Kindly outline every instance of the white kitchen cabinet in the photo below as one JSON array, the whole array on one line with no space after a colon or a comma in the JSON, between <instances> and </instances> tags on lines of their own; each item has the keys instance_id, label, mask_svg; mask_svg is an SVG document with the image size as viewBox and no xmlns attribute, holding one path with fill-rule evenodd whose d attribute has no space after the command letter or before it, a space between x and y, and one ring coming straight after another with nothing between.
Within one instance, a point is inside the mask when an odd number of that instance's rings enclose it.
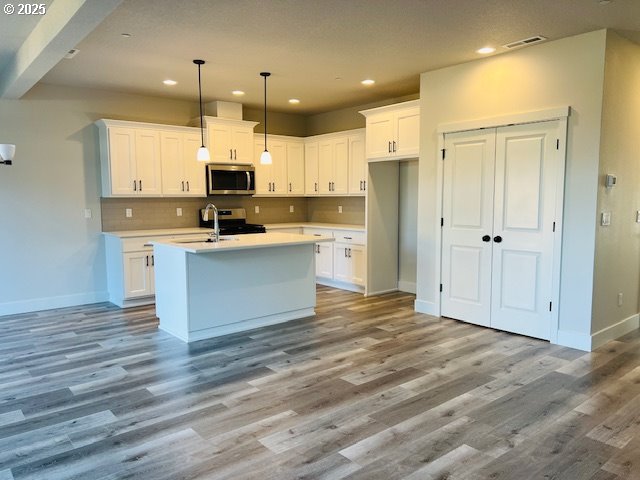
<instances>
[{"instance_id":1,"label":"white kitchen cabinet","mask_svg":"<svg viewBox=\"0 0 640 480\"><path fill-rule=\"evenodd\" d=\"M210 153L210 161L213 163L253 163L254 155L254 128L257 122L250 122L246 121L205 116L204 120L207 132L207 141L206 145Z\"/></svg>"},{"instance_id":2,"label":"white kitchen cabinet","mask_svg":"<svg viewBox=\"0 0 640 480\"><path fill-rule=\"evenodd\" d=\"M305 176L305 188L304 190L305 196L315 196L319 194L319 180L318 176L319 172L319 163L318 141L305 141L304 150Z\"/></svg>"},{"instance_id":3,"label":"white kitchen cabinet","mask_svg":"<svg viewBox=\"0 0 640 480\"><path fill-rule=\"evenodd\" d=\"M124 299L132 299L152 295L155 293L154 286L154 264L153 253L151 249L141 252L125 253L123 257L124 263L123 277L124 279Z\"/></svg>"},{"instance_id":4,"label":"white kitchen cabinet","mask_svg":"<svg viewBox=\"0 0 640 480\"><path fill-rule=\"evenodd\" d=\"M370 160L393 160L418 157L419 151L419 137L420 115L419 100L371 109L359 112L366 117L366 158Z\"/></svg>"},{"instance_id":5,"label":"white kitchen cabinet","mask_svg":"<svg viewBox=\"0 0 640 480\"><path fill-rule=\"evenodd\" d=\"M365 264L366 260L365 247L362 245L339 243L337 242L333 244L334 250L334 280L361 286L365 285L366 266Z\"/></svg>"},{"instance_id":6,"label":"white kitchen cabinet","mask_svg":"<svg viewBox=\"0 0 640 480\"><path fill-rule=\"evenodd\" d=\"M315 245L316 255L316 261L315 268L317 278L332 279L334 274L333 253L333 246L329 243L318 243Z\"/></svg>"},{"instance_id":7,"label":"white kitchen cabinet","mask_svg":"<svg viewBox=\"0 0 640 480\"><path fill-rule=\"evenodd\" d=\"M122 237L118 234L104 233L107 274L107 284L109 295L109 301L123 308L154 303L155 297L155 261L152 247L149 242L160 239L181 238L200 238L206 234L206 229L197 234L198 229L190 229L189 233L176 233L169 230L165 234L134 237Z\"/></svg>"},{"instance_id":8,"label":"white kitchen cabinet","mask_svg":"<svg viewBox=\"0 0 640 480\"><path fill-rule=\"evenodd\" d=\"M319 193L325 195L346 195L348 192L348 169L349 139L348 135L339 135L322 138L318 143L318 167Z\"/></svg>"},{"instance_id":9,"label":"white kitchen cabinet","mask_svg":"<svg viewBox=\"0 0 640 480\"><path fill-rule=\"evenodd\" d=\"M254 163L256 170L256 194L276 196L304 195L304 144L302 140L294 137L268 136L268 148L272 158L272 165L260 165L260 156L264 150L264 136L255 134Z\"/></svg>"},{"instance_id":10,"label":"white kitchen cabinet","mask_svg":"<svg viewBox=\"0 0 640 480\"><path fill-rule=\"evenodd\" d=\"M348 181L348 193L351 195L365 195L367 184L367 165L365 153L365 137L364 130L360 133L348 136L349 154L348 162L349 166Z\"/></svg>"},{"instance_id":11,"label":"white kitchen cabinet","mask_svg":"<svg viewBox=\"0 0 640 480\"><path fill-rule=\"evenodd\" d=\"M205 168L203 163L197 160L197 152L201 144L200 133L195 130L191 132L165 131L160 131L160 148L162 164L162 191L164 196L175 196L186 197L190 196L201 197L206 196L205 179Z\"/></svg>"},{"instance_id":12,"label":"white kitchen cabinet","mask_svg":"<svg viewBox=\"0 0 640 480\"><path fill-rule=\"evenodd\" d=\"M294 195L301 196L305 194L305 169L304 146L303 141L298 140L287 142L287 165L288 195Z\"/></svg>"},{"instance_id":13,"label":"white kitchen cabinet","mask_svg":"<svg viewBox=\"0 0 640 480\"><path fill-rule=\"evenodd\" d=\"M96 123L99 127L102 182L102 197L133 196L162 196L161 162L160 153L160 138L158 130L151 128L137 128L130 122L120 122L101 120Z\"/></svg>"}]
</instances>

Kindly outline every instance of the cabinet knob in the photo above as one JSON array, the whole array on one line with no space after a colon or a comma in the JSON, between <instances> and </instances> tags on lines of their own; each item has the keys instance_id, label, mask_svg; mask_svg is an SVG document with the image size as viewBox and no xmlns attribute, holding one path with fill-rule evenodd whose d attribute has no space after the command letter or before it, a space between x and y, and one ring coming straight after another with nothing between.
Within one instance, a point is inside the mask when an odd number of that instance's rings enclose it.
<instances>
[{"instance_id":1,"label":"cabinet knob","mask_svg":"<svg viewBox=\"0 0 640 480\"><path fill-rule=\"evenodd\" d=\"M482 241L484 242L488 242L492 239L491 238L489 235L485 235L482 237Z\"/></svg>"},{"instance_id":2,"label":"cabinet knob","mask_svg":"<svg viewBox=\"0 0 640 480\"><path fill-rule=\"evenodd\" d=\"M501 243L503 239L502 238L502 237L498 235L499 236L495 236L493 240L497 243Z\"/></svg>"}]
</instances>

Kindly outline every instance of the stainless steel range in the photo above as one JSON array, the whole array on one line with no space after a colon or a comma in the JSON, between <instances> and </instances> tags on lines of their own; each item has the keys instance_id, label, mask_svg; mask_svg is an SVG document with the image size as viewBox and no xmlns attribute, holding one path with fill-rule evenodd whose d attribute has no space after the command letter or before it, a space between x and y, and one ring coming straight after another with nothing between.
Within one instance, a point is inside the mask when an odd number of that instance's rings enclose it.
<instances>
[{"instance_id":1,"label":"stainless steel range","mask_svg":"<svg viewBox=\"0 0 640 480\"><path fill-rule=\"evenodd\" d=\"M234 208L226 209L220 208L218 211L218 216L220 235L233 235L255 233L266 233L265 225L255 224L250 224L246 222L246 210L243 208ZM199 222L201 227L210 228L214 228L213 215L209 214L209 220L205 221L204 216L205 209L199 210Z\"/></svg>"}]
</instances>

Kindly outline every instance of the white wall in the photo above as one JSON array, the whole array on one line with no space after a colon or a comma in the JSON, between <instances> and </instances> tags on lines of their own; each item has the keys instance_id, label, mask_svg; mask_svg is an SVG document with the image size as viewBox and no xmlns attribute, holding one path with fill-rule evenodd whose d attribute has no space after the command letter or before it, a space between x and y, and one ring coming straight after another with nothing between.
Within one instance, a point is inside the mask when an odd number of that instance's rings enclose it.
<instances>
[{"instance_id":1,"label":"white wall","mask_svg":"<svg viewBox=\"0 0 640 480\"><path fill-rule=\"evenodd\" d=\"M636 212L640 207L640 46L622 38L613 32L608 32L607 39L604 86L604 95L597 212L607 211L612 213L611 225L607 227L598 226L596 230L592 333L596 335L596 345L637 327L640 296L640 224L636 223ZM604 177L608 173L617 175L618 184L612 188L604 188ZM618 293L623 293L623 305L618 305Z\"/></svg>"},{"instance_id":2,"label":"white wall","mask_svg":"<svg viewBox=\"0 0 640 480\"><path fill-rule=\"evenodd\" d=\"M197 112L197 103L79 89L39 85L20 100L0 100L0 143L15 143L17 148L14 164L0 168L0 315L106 300L106 280L101 231L99 172L97 130L92 123L101 117L179 124L186 124ZM92 209L93 218L86 220L83 215L84 208Z\"/></svg>"},{"instance_id":3,"label":"white wall","mask_svg":"<svg viewBox=\"0 0 640 480\"><path fill-rule=\"evenodd\" d=\"M439 214L436 210L436 168L438 160L438 125L569 105L572 109L568 131L561 284L560 329L565 338L581 340L590 334L591 320L598 167L606 31L603 30L521 49L505 54L422 74L420 95L421 107L421 143L419 176L417 298L416 306L422 311L439 309L438 279L435 273L440 254L436 249Z\"/></svg>"},{"instance_id":4,"label":"white wall","mask_svg":"<svg viewBox=\"0 0 640 480\"><path fill-rule=\"evenodd\" d=\"M399 192L398 221L399 233L398 246L399 262L398 281L399 289L406 292L415 293L416 285L417 239L417 216L418 194L418 160L402 161L399 167Z\"/></svg>"}]
</instances>

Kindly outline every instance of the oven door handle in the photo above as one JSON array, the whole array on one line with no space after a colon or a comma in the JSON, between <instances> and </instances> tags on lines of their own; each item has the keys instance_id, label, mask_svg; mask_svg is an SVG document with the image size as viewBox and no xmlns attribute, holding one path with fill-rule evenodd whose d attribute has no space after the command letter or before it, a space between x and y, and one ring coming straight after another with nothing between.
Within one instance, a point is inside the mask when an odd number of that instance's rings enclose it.
<instances>
[{"instance_id":1,"label":"oven door handle","mask_svg":"<svg viewBox=\"0 0 640 480\"><path fill-rule=\"evenodd\" d=\"M249 171L246 171L247 183L247 191L250 191L251 189L251 176Z\"/></svg>"}]
</instances>

